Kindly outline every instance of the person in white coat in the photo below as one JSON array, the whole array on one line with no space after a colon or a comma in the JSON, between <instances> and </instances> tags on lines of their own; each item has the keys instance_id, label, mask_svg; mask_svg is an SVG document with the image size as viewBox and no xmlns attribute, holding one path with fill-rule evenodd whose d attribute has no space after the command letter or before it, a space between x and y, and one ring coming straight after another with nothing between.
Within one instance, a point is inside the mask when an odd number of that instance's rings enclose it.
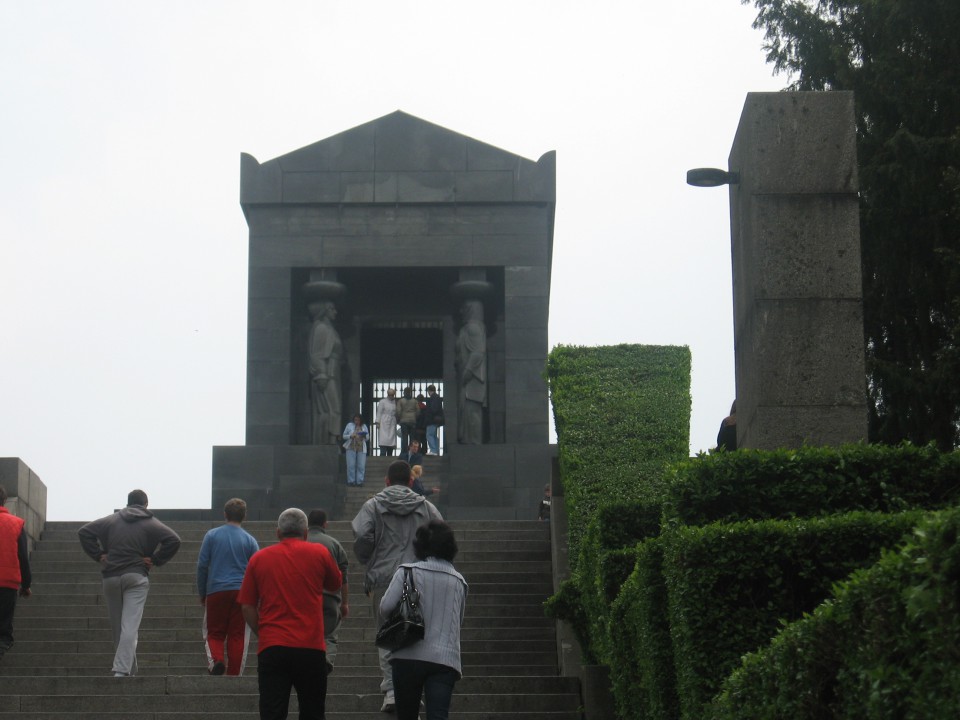
<instances>
[{"instance_id":1,"label":"person in white coat","mask_svg":"<svg viewBox=\"0 0 960 720\"><path fill-rule=\"evenodd\" d=\"M398 408L396 398L396 388L390 388L387 392L387 397L380 400L377 407L378 444L381 456L392 456L396 447L398 416Z\"/></svg>"}]
</instances>

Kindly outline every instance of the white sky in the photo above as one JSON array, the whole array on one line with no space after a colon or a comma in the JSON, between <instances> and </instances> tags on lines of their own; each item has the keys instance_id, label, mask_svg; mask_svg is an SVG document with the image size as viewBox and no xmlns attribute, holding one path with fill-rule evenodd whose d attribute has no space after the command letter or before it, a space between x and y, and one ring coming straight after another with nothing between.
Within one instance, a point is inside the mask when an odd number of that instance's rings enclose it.
<instances>
[{"instance_id":1,"label":"white sky","mask_svg":"<svg viewBox=\"0 0 960 720\"><path fill-rule=\"evenodd\" d=\"M210 507L211 446L244 444L247 228L239 205L239 155L246 151L262 162L399 109L533 160L550 150L557 151L557 203L549 344L687 344L693 355L691 451L711 447L734 394L728 192L687 187L685 170L700 166L724 167L747 91L778 90L787 83L764 63L761 33L750 28L755 12L734 0L680 0L676 2L488 0L484 3L329 0L163 2L0 0L0 457L18 456L46 482L49 519L91 519L122 505L130 488L143 487L155 508Z\"/></svg>"}]
</instances>

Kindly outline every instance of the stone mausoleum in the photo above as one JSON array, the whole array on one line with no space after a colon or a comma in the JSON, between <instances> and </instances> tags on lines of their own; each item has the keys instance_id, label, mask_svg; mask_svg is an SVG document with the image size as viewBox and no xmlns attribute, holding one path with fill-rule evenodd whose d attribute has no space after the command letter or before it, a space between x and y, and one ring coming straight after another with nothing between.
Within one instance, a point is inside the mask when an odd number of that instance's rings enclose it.
<instances>
[{"instance_id":1,"label":"stone mausoleum","mask_svg":"<svg viewBox=\"0 0 960 720\"><path fill-rule=\"evenodd\" d=\"M441 455L433 474L444 479L440 505L451 519L530 519L550 475L549 414L545 369L555 197L555 153L529 160L398 111L266 162L242 154L240 200L249 228L248 332L245 446L213 448L213 508L236 494L265 509L315 503L335 507L346 481L340 433L356 412L370 422L387 387L439 388L444 406ZM367 477L371 493L381 485L382 477Z\"/></svg>"}]
</instances>

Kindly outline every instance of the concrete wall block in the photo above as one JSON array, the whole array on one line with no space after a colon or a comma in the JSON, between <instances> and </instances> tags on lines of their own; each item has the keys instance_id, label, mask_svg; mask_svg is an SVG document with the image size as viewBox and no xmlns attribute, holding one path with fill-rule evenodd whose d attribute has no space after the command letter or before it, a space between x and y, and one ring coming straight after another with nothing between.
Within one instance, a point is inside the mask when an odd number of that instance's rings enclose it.
<instances>
[{"instance_id":1,"label":"concrete wall block","mask_svg":"<svg viewBox=\"0 0 960 720\"><path fill-rule=\"evenodd\" d=\"M476 140L468 137L465 144L466 148L467 170L472 172L481 171L507 171L512 175L528 169L528 165L535 165L533 163L494 146Z\"/></svg>"},{"instance_id":2,"label":"concrete wall block","mask_svg":"<svg viewBox=\"0 0 960 720\"><path fill-rule=\"evenodd\" d=\"M538 327L505 327L506 345L506 356L508 367L511 360L538 360L541 364L545 363L548 350L548 335L546 326Z\"/></svg>"},{"instance_id":3,"label":"concrete wall block","mask_svg":"<svg viewBox=\"0 0 960 720\"><path fill-rule=\"evenodd\" d=\"M279 447L275 449L276 470L279 475L302 476L327 476L336 477L339 471L340 459L340 449L338 445L318 446L305 445Z\"/></svg>"},{"instance_id":4,"label":"concrete wall block","mask_svg":"<svg viewBox=\"0 0 960 720\"><path fill-rule=\"evenodd\" d=\"M278 475L277 486L273 499L276 507L298 507L308 514L312 509L321 507L329 511L336 508L336 496L335 477L314 475Z\"/></svg>"},{"instance_id":5,"label":"concrete wall block","mask_svg":"<svg viewBox=\"0 0 960 720\"><path fill-rule=\"evenodd\" d=\"M0 458L0 482L6 490L9 497L23 498L26 503L29 495L29 478L30 472L29 468L20 458L12 457Z\"/></svg>"},{"instance_id":6,"label":"concrete wall block","mask_svg":"<svg viewBox=\"0 0 960 720\"><path fill-rule=\"evenodd\" d=\"M340 174L336 172L285 172L283 178L283 203L337 203L341 201L340 186Z\"/></svg>"},{"instance_id":7,"label":"concrete wall block","mask_svg":"<svg viewBox=\"0 0 960 720\"><path fill-rule=\"evenodd\" d=\"M531 163L521 170L520 175L516 182L514 198L515 202L540 202L551 208L550 212L552 217L552 208L556 200L556 154L553 150L541 156L536 163Z\"/></svg>"},{"instance_id":8,"label":"concrete wall block","mask_svg":"<svg viewBox=\"0 0 960 720\"><path fill-rule=\"evenodd\" d=\"M497 474L503 477L512 477L515 470L515 450L512 444L500 445L461 445L453 443L449 447L447 454L449 461L449 468L451 475L492 474Z\"/></svg>"},{"instance_id":9,"label":"concrete wall block","mask_svg":"<svg viewBox=\"0 0 960 720\"><path fill-rule=\"evenodd\" d=\"M220 518L222 518L222 509L228 500L235 498L243 499L247 504L247 520L276 520L279 513L273 510L272 498L273 494L272 488L262 488L258 489L226 486L220 487L214 485L211 495L211 505L214 511L219 511Z\"/></svg>"},{"instance_id":10,"label":"concrete wall block","mask_svg":"<svg viewBox=\"0 0 960 720\"><path fill-rule=\"evenodd\" d=\"M290 440L290 427L282 425L263 425L251 424L247 422L245 442L250 445L258 445L281 446L289 444Z\"/></svg>"},{"instance_id":11,"label":"concrete wall block","mask_svg":"<svg viewBox=\"0 0 960 720\"><path fill-rule=\"evenodd\" d=\"M508 383L506 398L509 421L511 428L528 423L545 423L549 421L550 411L548 398L546 392L526 391L512 391Z\"/></svg>"},{"instance_id":12,"label":"concrete wall block","mask_svg":"<svg viewBox=\"0 0 960 720\"><path fill-rule=\"evenodd\" d=\"M289 267L273 267L251 266L248 271L248 298L289 298L291 293L291 275Z\"/></svg>"},{"instance_id":13,"label":"concrete wall block","mask_svg":"<svg viewBox=\"0 0 960 720\"><path fill-rule=\"evenodd\" d=\"M506 266L504 270L505 282L505 294L507 298L524 296L549 297L550 287L550 277L548 267L543 265L528 266L524 265ZM546 244L546 238L542 238L542 244Z\"/></svg>"},{"instance_id":14,"label":"concrete wall block","mask_svg":"<svg viewBox=\"0 0 960 720\"><path fill-rule=\"evenodd\" d=\"M398 172L378 172L375 174L374 197L374 201L380 203L386 202L393 203L398 202L399 198L398 181Z\"/></svg>"},{"instance_id":15,"label":"concrete wall block","mask_svg":"<svg viewBox=\"0 0 960 720\"><path fill-rule=\"evenodd\" d=\"M323 237L316 235L302 235L297 234L282 237L258 238L258 243L251 242L249 260L251 266L272 267L287 269L294 267L312 267L320 265L323 257L324 243Z\"/></svg>"},{"instance_id":16,"label":"concrete wall block","mask_svg":"<svg viewBox=\"0 0 960 720\"><path fill-rule=\"evenodd\" d=\"M288 427L290 415L289 399L289 392L253 392L247 391L247 419L248 425L267 425Z\"/></svg>"},{"instance_id":17,"label":"concrete wall block","mask_svg":"<svg viewBox=\"0 0 960 720\"><path fill-rule=\"evenodd\" d=\"M846 443L866 441L867 411L866 404L835 406L759 406L746 426L739 430L738 442L745 447L772 450L783 448L796 448L804 445L817 446L835 446Z\"/></svg>"},{"instance_id":18,"label":"concrete wall block","mask_svg":"<svg viewBox=\"0 0 960 720\"><path fill-rule=\"evenodd\" d=\"M556 452L556 447L545 444L521 444L516 446L515 454L516 460L516 487L529 489L535 491L534 506L542 499L543 487L549 483L551 478L552 459Z\"/></svg>"},{"instance_id":19,"label":"concrete wall block","mask_svg":"<svg viewBox=\"0 0 960 720\"><path fill-rule=\"evenodd\" d=\"M539 234L480 234L473 237L473 252L476 264L490 266L505 265L546 266L548 255L547 239L545 235Z\"/></svg>"},{"instance_id":20,"label":"concrete wall block","mask_svg":"<svg viewBox=\"0 0 960 720\"><path fill-rule=\"evenodd\" d=\"M479 467L476 472L469 475L462 475L452 476L450 481L443 491L444 502L450 507L504 506L501 489L504 478L489 473L489 469L485 467Z\"/></svg>"},{"instance_id":21,"label":"concrete wall block","mask_svg":"<svg viewBox=\"0 0 960 720\"><path fill-rule=\"evenodd\" d=\"M456 201L461 202L511 202L514 192L513 173L509 171L471 171L455 173L455 183Z\"/></svg>"},{"instance_id":22,"label":"concrete wall block","mask_svg":"<svg viewBox=\"0 0 960 720\"><path fill-rule=\"evenodd\" d=\"M544 444L548 442L549 434L549 423L545 420L541 422L530 422L519 424L509 423L506 430L506 437L511 441L520 444Z\"/></svg>"},{"instance_id":23,"label":"concrete wall block","mask_svg":"<svg viewBox=\"0 0 960 720\"><path fill-rule=\"evenodd\" d=\"M277 160L284 172L301 172L322 168L332 171L372 171L375 166L374 150L376 142L375 122L369 122L281 156Z\"/></svg>"},{"instance_id":24,"label":"concrete wall block","mask_svg":"<svg viewBox=\"0 0 960 720\"><path fill-rule=\"evenodd\" d=\"M754 356L744 371L750 373L760 394L758 404L769 406L794 405L844 405L865 406L865 367L862 328L862 304L856 301L842 300L791 300L758 302L742 333L739 343L749 342L750 350L745 354Z\"/></svg>"},{"instance_id":25,"label":"concrete wall block","mask_svg":"<svg viewBox=\"0 0 960 720\"><path fill-rule=\"evenodd\" d=\"M28 496L27 500L32 510L45 518L47 509L47 487L31 469L28 476Z\"/></svg>"},{"instance_id":26,"label":"concrete wall block","mask_svg":"<svg viewBox=\"0 0 960 720\"><path fill-rule=\"evenodd\" d=\"M852 92L833 91L829 92L748 93L729 158L729 169L742 172L740 183L744 191L754 193L856 193L858 189L854 97Z\"/></svg>"},{"instance_id":27,"label":"concrete wall block","mask_svg":"<svg viewBox=\"0 0 960 720\"><path fill-rule=\"evenodd\" d=\"M248 392L255 393L288 393L290 385L290 363L286 361L271 362L267 361L252 361L248 359L247 371L248 383Z\"/></svg>"},{"instance_id":28,"label":"concrete wall block","mask_svg":"<svg viewBox=\"0 0 960 720\"><path fill-rule=\"evenodd\" d=\"M501 351L490 351L490 346L488 341L488 350L487 354L488 362L488 375L487 379L489 384L501 383L505 383L505 352Z\"/></svg>"},{"instance_id":29,"label":"concrete wall block","mask_svg":"<svg viewBox=\"0 0 960 720\"><path fill-rule=\"evenodd\" d=\"M259 330L290 329L290 297L284 298L249 298L248 303L248 330Z\"/></svg>"},{"instance_id":30,"label":"concrete wall block","mask_svg":"<svg viewBox=\"0 0 960 720\"><path fill-rule=\"evenodd\" d=\"M375 164L378 170L403 172L412 170L433 171L462 171L467 169L466 137L401 112L378 120L376 130Z\"/></svg>"},{"instance_id":31,"label":"concrete wall block","mask_svg":"<svg viewBox=\"0 0 960 720\"><path fill-rule=\"evenodd\" d=\"M220 488L230 488L232 492L239 490L268 490L274 487L274 448L267 446L248 446L214 446L212 458L213 470L213 487L215 492ZM223 504L215 502L213 506L215 509ZM240 494L248 503L249 499Z\"/></svg>"},{"instance_id":32,"label":"concrete wall block","mask_svg":"<svg viewBox=\"0 0 960 720\"><path fill-rule=\"evenodd\" d=\"M507 296L505 302L505 325L508 329L517 328L543 328L547 326L549 311L549 299L545 296Z\"/></svg>"},{"instance_id":33,"label":"concrete wall block","mask_svg":"<svg viewBox=\"0 0 960 720\"><path fill-rule=\"evenodd\" d=\"M856 195L802 196L756 196L750 206L752 232L743 238L750 243L743 248L745 280L753 289L755 298L847 298L859 300L862 296L859 226L859 204Z\"/></svg>"},{"instance_id":34,"label":"concrete wall block","mask_svg":"<svg viewBox=\"0 0 960 720\"><path fill-rule=\"evenodd\" d=\"M506 365L507 369L506 376L506 394L508 405L511 409L515 409L515 404L511 403L509 399L519 394L528 393L539 398L537 401L538 405L544 402L547 395L547 384L543 377L546 362L542 360L509 360Z\"/></svg>"},{"instance_id":35,"label":"concrete wall block","mask_svg":"<svg viewBox=\"0 0 960 720\"><path fill-rule=\"evenodd\" d=\"M449 172L406 172L400 171L397 176L397 198L398 202L421 203L450 202L457 200L455 173Z\"/></svg>"},{"instance_id":36,"label":"concrete wall block","mask_svg":"<svg viewBox=\"0 0 960 720\"><path fill-rule=\"evenodd\" d=\"M547 238L549 231L549 219L545 207L505 203L500 204L452 205L430 208L431 222L431 232L447 234L529 236ZM501 262L496 264L536 265L547 263L529 262Z\"/></svg>"},{"instance_id":37,"label":"concrete wall block","mask_svg":"<svg viewBox=\"0 0 960 720\"><path fill-rule=\"evenodd\" d=\"M280 203L282 196L282 170L279 162L273 160L260 164L253 156L242 152L241 157L240 188L240 201L245 204L266 203Z\"/></svg>"},{"instance_id":38,"label":"concrete wall block","mask_svg":"<svg viewBox=\"0 0 960 720\"><path fill-rule=\"evenodd\" d=\"M248 329L247 338L247 355L248 363L261 360L265 361L289 358L290 350L290 343L289 330L285 328L269 328L265 329Z\"/></svg>"},{"instance_id":39,"label":"concrete wall block","mask_svg":"<svg viewBox=\"0 0 960 720\"><path fill-rule=\"evenodd\" d=\"M376 198L376 183L377 173L371 172L340 172L340 202L349 203L367 203L374 202Z\"/></svg>"},{"instance_id":40,"label":"concrete wall block","mask_svg":"<svg viewBox=\"0 0 960 720\"><path fill-rule=\"evenodd\" d=\"M322 265L345 267L400 267L413 265L460 266L473 264L471 246L467 238L450 236L425 235L393 236L374 236L361 238L345 237L328 238L325 242Z\"/></svg>"}]
</instances>

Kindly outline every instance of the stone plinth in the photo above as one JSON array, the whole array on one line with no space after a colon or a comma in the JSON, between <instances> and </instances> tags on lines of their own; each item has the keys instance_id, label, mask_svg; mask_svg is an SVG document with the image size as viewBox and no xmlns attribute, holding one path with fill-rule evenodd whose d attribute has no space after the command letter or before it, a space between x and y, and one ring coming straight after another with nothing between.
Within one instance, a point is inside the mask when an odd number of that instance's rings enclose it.
<instances>
[{"instance_id":1,"label":"stone plinth","mask_svg":"<svg viewBox=\"0 0 960 720\"><path fill-rule=\"evenodd\" d=\"M729 169L740 176L739 184L730 185L737 404L738 447L769 449L863 441L867 432L867 415L859 229L859 210L853 94L842 92L821 93L749 93L729 159Z\"/></svg>"},{"instance_id":2,"label":"stone plinth","mask_svg":"<svg viewBox=\"0 0 960 720\"><path fill-rule=\"evenodd\" d=\"M47 504L47 488L37 475L19 458L0 458L0 484L6 489L8 497L5 507L14 515L24 519L26 532L29 540L29 547L31 551L41 535L46 520Z\"/></svg>"}]
</instances>

